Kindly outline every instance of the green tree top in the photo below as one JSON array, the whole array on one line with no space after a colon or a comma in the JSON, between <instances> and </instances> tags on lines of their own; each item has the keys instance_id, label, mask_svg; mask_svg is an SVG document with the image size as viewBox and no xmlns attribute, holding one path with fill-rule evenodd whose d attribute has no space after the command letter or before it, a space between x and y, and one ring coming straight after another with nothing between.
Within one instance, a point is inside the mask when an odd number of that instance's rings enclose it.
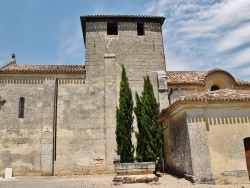
<instances>
[{"instance_id":1,"label":"green tree top","mask_svg":"<svg viewBox=\"0 0 250 188\"><path fill-rule=\"evenodd\" d=\"M122 162L134 162L134 147L132 143L132 139L133 123L133 105L132 92L130 88L128 80L124 66L122 64L122 72L120 85L119 102L119 107L117 107L116 112L116 132L117 150L117 154L120 155L121 161Z\"/></svg>"},{"instance_id":2,"label":"green tree top","mask_svg":"<svg viewBox=\"0 0 250 188\"><path fill-rule=\"evenodd\" d=\"M149 75L144 78L144 85L142 95L140 98L136 93L136 105L134 109L137 119L139 133L136 133L137 141L137 146L136 153L137 153L136 160L146 162L152 161L157 162L157 157L161 158L162 142L162 134L163 130L158 124L159 105L154 95L153 87L150 81Z\"/></svg>"}]
</instances>

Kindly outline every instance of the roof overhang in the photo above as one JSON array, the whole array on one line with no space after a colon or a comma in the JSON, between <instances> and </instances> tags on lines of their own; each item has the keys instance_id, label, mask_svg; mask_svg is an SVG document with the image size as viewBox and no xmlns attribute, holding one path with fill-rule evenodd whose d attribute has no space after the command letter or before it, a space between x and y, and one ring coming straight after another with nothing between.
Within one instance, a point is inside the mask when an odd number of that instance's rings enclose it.
<instances>
[{"instance_id":1,"label":"roof overhang","mask_svg":"<svg viewBox=\"0 0 250 188\"><path fill-rule=\"evenodd\" d=\"M82 15L81 17L80 15L81 26L82 24L82 29L84 41L85 44L86 28L86 23L89 22L147 22L160 23L161 25L164 23L165 17L161 16L153 16L135 15Z\"/></svg>"}]
</instances>

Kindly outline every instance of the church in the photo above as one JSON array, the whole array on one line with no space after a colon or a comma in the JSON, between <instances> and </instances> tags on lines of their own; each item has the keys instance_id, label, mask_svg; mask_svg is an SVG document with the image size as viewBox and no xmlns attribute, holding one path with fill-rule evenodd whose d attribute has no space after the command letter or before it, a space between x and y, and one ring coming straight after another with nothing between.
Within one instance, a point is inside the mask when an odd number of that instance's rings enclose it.
<instances>
[{"instance_id":1,"label":"church","mask_svg":"<svg viewBox=\"0 0 250 188\"><path fill-rule=\"evenodd\" d=\"M83 35L83 45L85 45L85 65L49 65L19 64L14 53L11 60L0 66L0 176L3 176L6 168L13 168L13 176L42 175L75 175L113 173L114 169L113 161L116 154L116 145L115 134L116 122L115 115L119 94L119 88L121 73L121 65L125 66L132 93L141 92L143 87L143 77L148 74L154 87L155 95L160 105L159 126L165 127L163 135L163 151L164 171L169 171L181 174L197 182L224 183L249 182L248 173L250 169L249 151L250 147L250 124L249 120L250 82L234 78L231 74L224 70L214 69L207 71L166 71L162 32L162 28L165 18L160 16L108 15L85 15L80 17Z\"/></svg>"}]
</instances>

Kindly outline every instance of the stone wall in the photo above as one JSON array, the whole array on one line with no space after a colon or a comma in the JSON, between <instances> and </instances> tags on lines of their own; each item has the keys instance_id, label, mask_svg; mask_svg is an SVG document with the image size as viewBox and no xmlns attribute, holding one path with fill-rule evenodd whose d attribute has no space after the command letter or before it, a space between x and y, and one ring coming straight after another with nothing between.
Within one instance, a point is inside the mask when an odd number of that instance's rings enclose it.
<instances>
[{"instance_id":1,"label":"stone wall","mask_svg":"<svg viewBox=\"0 0 250 188\"><path fill-rule=\"evenodd\" d=\"M143 84L143 77L147 74L150 76L154 86L155 91L155 95L158 96L157 87L157 81L156 72L158 71L165 70L165 63L163 47L162 42L162 38L161 27L160 23L145 23L145 35L141 36L137 36L136 22L122 22L118 23L118 35L108 35L106 30L107 26L107 22L96 22L94 23L87 23L86 30L87 31L86 38L86 58L87 74L87 78L96 74L97 78L98 77L103 75L98 74L101 69L96 69L94 70L99 72L94 72L88 70L92 67L99 66L103 66L105 53L113 53L115 56L116 67L115 65L112 70L118 69L117 80L117 89L119 86L120 74L121 70L120 65L122 64L125 66L133 93L135 91L141 92Z\"/></svg>"},{"instance_id":2,"label":"stone wall","mask_svg":"<svg viewBox=\"0 0 250 188\"><path fill-rule=\"evenodd\" d=\"M53 100L49 101L51 93L53 98L54 87L50 88L50 83L54 80L46 80L38 78L10 78L1 78L0 83L0 95L2 99L6 100L6 103L1 107L0 114L0 144L0 169L0 175L3 175L5 168L13 168L13 175L24 175L31 174L35 175L48 174L52 175L52 160L47 161L46 157L48 153L52 158L51 137L51 128L53 125L53 113L48 115L54 107ZM19 100L20 96L25 98L24 118L18 118L19 104ZM49 100L44 100L47 96Z\"/></svg>"},{"instance_id":3,"label":"stone wall","mask_svg":"<svg viewBox=\"0 0 250 188\"><path fill-rule=\"evenodd\" d=\"M244 143L243 139L250 136L250 127L249 116L250 110L242 108L240 109L236 107L232 108L222 109L218 108L209 110L210 114L215 114L216 113L219 115L214 115L207 119L207 123L209 128L208 135L211 160L212 170L217 183L219 184L230 183L248 183L249 181L246 163Z\"/></svg>"},{"instance_id":4,"label":"stone wall","mask_svg":"<svg viewBox=\"0 0 250 188\"><path fill-rule=\"evenodd\" d=\"M164 132L164 143L163 141L164 149L163 147L164 153L164 157L165 171L170 172L177 173L181 175L186 174L191 174L193 173L192 168L191 156L190 145L190 140L188 132L188 128L186 122L186 117L185 113L179 113L179 114L172 117L170 121L171 122L164 121L163 123L163 127L167 127L166 128Z\"/></svg>"},{"instance_id":5,"label":"stone wall","mask_svg":"<svg viewBox=\"0 0 250 188\"><path fill-rule=\"evenodd\" d=\"M5 104L0 108L0 133L1 135L0 140L1 144L0 153L1 157L0 162L0 175L4 174L5 168L9 167L13 168L13 175L52 175L56 167L54 164L54 160L56 160L56 148L60 148L65 147L65 150L68 145L60 145L60 141L65 139L61 137L67 136L67 134L63 135L54 132L57 124L61 126L66 117L65 127L70 126L74 127L79 136L80 131L78 131L76 127L82 128L83 123L81 121L82 117L74 111L74 108L67 103L60 105L60 100L56 104L55 97L56 95L60 96L62 88L66 89L68 93L65 92L65 101L73 101L76 105L80 104L79 101L82 101L84 92L86 93L84 77L84 75L77 75L65 76L69 78L60 78L58 81L54 78L47 78L43 75L32 75L32 77L16 75L7 75L0 79L0 93L1 99L6 100ZM24 118L18 118L19 104L19 97L25 97ZM77 107L78 111L85 112L81 109L86 109L88 102L85 102L81 108ZM65 110L63 116L61 113L64 108L68 108L69 112ZM58 83L59 92L56 92L56 83ZM55 138L58 138L58 142L57 147ZM93 101L90 97L85 100ZM77 136L72 134L71 134L73 138ZM76 155L79 158L73 151L72 156ZM58 113L54 110L58 108ZM89 105L93 106L93 102ZM76 143L73 144L77 147ZM55 77L55 75L50 75Z\"/></svg>"},{"instance_id":6,"label":"stone wall","mask_svg":"<svg viewBox=\"0 0 250 188\"><path fill-rule=\"evenodd\" d=\"M169 96L170 104L172 104L176 101L182 96L190 95L194 94L201 93L209 91L209 89L208 89L204 86L185 86L187 85L177 86L179 85L175 86L171 85L169 88Z\"/></svg>"},{"instance_id":7,"label":"stone wall","mask_svg":"<svg viewBox=\"0 0 250 188\"><path fill-rule=\"evenodd\" d=\"M249 114L250 110L248 109L247 104L242 104L237 103L233 104L226 104L222 105L216 104L208 106L205 108L199 108L198 106L194 109L188 111L188 126L193 125L192 129L189 128L189 134L194 140L193 144L191 141L192 153L196 153L197 158L192 154L192 160L200 163L204 169L201 173L206 173L206 177L209 177L209 173L213 173L211 177L215 180L215 184L228 184L247 183L249 182L245 155L245 151L243 139L249 137L250 133L249 123ZM197 152L195 148L196 148L202 153ZM200 167L196 170L203 169ZM193 161L193 169L195 169Z\"/></svg>"},{"instance_id":8,"label":"stone wall","mask_svg":"<svg viewBox=\"0 0 250 188\"><path fill-rule=\"evenodd\" d=\"M190 121L189 117L189 113L188 111L187 120L188 129L188 133L190 140L191 156L192 172L190 175L194 176L192 178L195 182L199 182L214 183L214 178L212 173L210 156L209 153L209 143L208 139L206 123L204 122L202 118L199 118L195 121Z\"/></svg>"},{"instance_id":9,"label":"stone wall","mask_svg":"<svg viewBox=\"0 0 250 188\"><path fill-rule=\"evenodd\" d=\"M0 174L3 174L6 167L12 167L14 175L25 175L29 174L40 175L61 175L107 173L115 172L113 162L116 146L115 133L116 121L115 116L118 97L122 63L125 67L132 91L141 93L143 86L143 76L149 75L153 84L156 98L158 98L158 81L166 79L165 75L159 74L157 79L157 71L164 71L165 67L161 28L161 23L145 23L145 35L137 36L137 23L124 22L118 23L118 35L107 35L107 22L95 22L86 24L86 56L86 74L23 74L1 75L0 90L1 100L6 100L0 111L0 141L4 144L0 145ZM25 118L18 118L18 101L20 97L25 97ZM164 88L161 88L160 104L165 105L167 87L163 82Z\"/></svg>"},{"instance_id":10,"label":"stone wall","mask_svg":"<svg viewBox=\"0 0 250 188\"><path fill-rule=\"evenodd\" d=\"M93 118L101 120L96 122L91 127L102 127L105 135L105 157L100 159L105 165L106 172L114 172L113 161L115 154L116 145L115 134L116 121L115 118L116 108L119 95L119 89L121 73L121 64L125 66L130 85L134 96L136 90L140 95L143 88L143 76L149 75L154 87L155 95L158 99L158 89L157 71L165 71L164 53L163 49L161 27L160 23L145 23L145 35L141 36L137 35L137 22L118 22L118 35L107 35L107 22L86 22L86 36L85 41L86 53L86 82L93 91L92 96L98 106L95 107L98 109L102 109L102 111L94 110L92 112ZM161 97L164 101L167 98ZM136 131L136 121L134 124Z\"/></svg>"},{"instance_id":11,"label":"stone wall","mask_svg":"<svg viewBox=\"0 0 250 188\"><path fill-rule=\"evenodd\" d=\"M162 126L167 126L167 128L164 132L164 152L165 170L170 171L177 172L196 182L203 182L221 184L249 183L245 154L244 139L250 137L250 127L249 129L250 119L249 114L250 112L248 103L243 103L239 102L235 103L224 103L223 105L219 103L214 103L208 104L203 102L195 104L183 104L169 111L169 114L166 114L165 119L161 117Z\"/></svg>"},{"instance_id":12,"label":"stone wall","mask_svg":"<svg viewBox=\"0 0 250 188\"><path fill-rule=\"evenodd\" d=\"M59 84L58 87L57 132L56 151L57 155L56 160L56 175L83 174L101 173L105 172L105 147L104 110L104 103L103 90L97 90L96 88L82 84Z\"/></svg>"}]
</instances>

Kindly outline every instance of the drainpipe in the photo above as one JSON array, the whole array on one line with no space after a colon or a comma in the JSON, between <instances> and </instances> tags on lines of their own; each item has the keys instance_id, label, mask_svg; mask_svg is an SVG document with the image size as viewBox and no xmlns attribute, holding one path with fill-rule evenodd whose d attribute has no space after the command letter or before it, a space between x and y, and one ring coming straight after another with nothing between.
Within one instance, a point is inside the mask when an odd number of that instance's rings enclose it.
<instances>
[{"instance_id":1,"label":"drainpipe","mask_svg":"<svg viewBox=\"0 0 250 188\"><path fill-rule=\"evenodd\" d=\"M169 107L171 104L171 96L173 92L172 88L171 90L170 88L168 91L168 95Z\"/></svg>"},{"instance_id":2,"label":"drainpipe","mask_svg":"<svg viewBox=\"0 0 250 188\"><path fill-rule=\"evenodd\" d=\"M162 162L162 171L164 174L165 170L165 160L164 159L165 155L163 154L165 154L164 143L164 131L162 134L162 139L161 137L162 141L162 150L161 154ZM163 129L163 122L160 123L160 124Z\"/></svg>"},{"instance_id":3,"label":"drainpipe","mask_svg":"<svg viewBox=\"0 0 250 188\"><path fill-rule=\"evenodd\" d=\"M57 111L58 95L58 78L56 78L55 83L54 101L54 112L53 129L53 176L57 175L56 174L56 148L57 132Z\"/></svg>"}]
</instances>

